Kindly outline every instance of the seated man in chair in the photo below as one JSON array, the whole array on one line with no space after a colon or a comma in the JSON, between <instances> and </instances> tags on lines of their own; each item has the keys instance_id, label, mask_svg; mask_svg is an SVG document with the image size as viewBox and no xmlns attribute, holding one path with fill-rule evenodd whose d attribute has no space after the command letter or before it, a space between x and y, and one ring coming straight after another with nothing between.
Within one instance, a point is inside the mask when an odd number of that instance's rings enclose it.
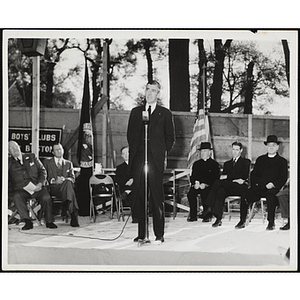
<instances>
[{"instance_id":1,"label":"seated man in chair","mask_svg":"<svg viewBox=\"0 0 300 300\"><path fill-rule=\"evenodd\" d=\"M195 161L192 167L192 173L190 179L192 185L187 195L190 207L190 213L187 221L192 222L197 221L197 195L201 194L201 201L205 212L207 209L207 197L215 181L219 178L219 174L220 170L218 162L211 158L211 144L208 142L202 142L199 149L201 158L199 160ZM212 219L210 213L206 213L208 214L202 216L204 222L208 222Z\"/></svg>"},{"instance_id":2,"label":"seated man in chair","mask_svg":"<svg viewBox=\"0 0 300 300\"><path fill-rule=\"evenodd\" d=\"M129 159L129 148L128 146L124 146L121 150L121 155L124 160L124 162L116 167L116 173L115 180L119 187L121 196L123 203L124 207L129 206L131 207L132 219L132 223L136 223L138 222L134 212L133 209L131 193L132 186L133 182L133 178L130 176Z\"/></svg>"},{"instance_id":3,"label":"seated man in chair","mask_svg":"<svg viewBox=\"0 0 300 300\"><path fill-rule=\"evenodd\" d=\"M241 157L243 149L243 145L237 141L232 144L232 159L225 162L222 174L220 177L220 179L215 182L207 198L207 203L208 209L206 213L211 212L216 218L216 219L212 226L214 227L218 227L222 225L222 219L224 203L227 196L240 196L247 190L248 186L248 180L250 168L251 160Z\"/></svg>"},{"instance_id":4,"label":"seated man in chair","mask_svg":"<svg viewBox=\"0 0 300 300\"><path fill-rule=\"evenodd\" d=\"M57 197L62 199L63 204L62 211L62 217L67 217L67 210L71 216L71 220L70 225L73 227L79 227L78 220L78 209L79 209L74 189L74 185L75 177L72 162L63 158L64 150L61 144L59 143L54 145L53 146L53 152L54 157L45 160L44 165L47 171L47 178L49 185L49 189L50 195Z\"/></svg>"},{"instance_id":5,"label":"seated man in chair","mask_svg":"<svg viewBox=\"0 0 300 300\"><path fill-rule=\"evenodd\" d=\"M28 208L26 203L31 198L35 198L41 205L45 219L47 228L53 229L58 227L53 223L52 208L52 201L47 189L44 185L46 181L47 174L43 165L33 152L27 154L21 153L20 146L14 141L9 141L9 153L11 156L9 157L8 166L9 177L8 182L12 192L12 199L22 219L25 219L25 225L21 230L29 230L33 228L33 224L29 216Z\"/></svg>"},{"instance_id":6,"label":"seated man in chair","mask_svg":"<svg viewBox=\"0 0 300 300\"><path fill-rule=\"evenodd\" d=\"M287 160L279 155L278 152L280 142L277 140L277 136L273 135L269 135L264 143L267 147L267 153L258 157L250 176L251 187L241 196L240 219L239 223L235 227L237 230L245 227L247 212L249 205L260 200L261 197L265 197L267 202L268 222L267 230L271 230L275 229L275 210L279 203L276 195L285 183L286 183L288 175L288 167Z\"/></svg>"}]
</instances>

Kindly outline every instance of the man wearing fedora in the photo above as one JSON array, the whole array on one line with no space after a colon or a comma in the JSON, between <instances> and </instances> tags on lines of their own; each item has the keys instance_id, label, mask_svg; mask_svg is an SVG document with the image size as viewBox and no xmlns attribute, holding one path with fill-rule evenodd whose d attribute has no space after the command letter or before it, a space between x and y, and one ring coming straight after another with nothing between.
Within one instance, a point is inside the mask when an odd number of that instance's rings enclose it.
<instances>
[{"instance_id":1,"label":"man wearing fedora","mask_svg":"<svg viewBox=\"0 0 300 300\"><path fill-rule=\"evenodd\" d=\"M239 223L234 227L238 229L244 228L249 205L260 200L261 197L265 197L267 201L268 223L267 230L271 230L275 229L275 209L279 204L278 199L276 195L284 184L286 183L288 175L288 165L287 160L279 155L278 152L280 142L277 140L277 136L273 135L269 135L264 143L267 147L267 153L257 158L253 170L250 175L250 179L251 187L241 196L240 219Z\"/></svg>"},{"instance_id":2,"label":"man wearing fedora","mask_svg":"<svg viewBox=\"0 0 300 300\"><path fill-rule=\"evenodd\" d=\"M187 195L189 203L190 208L190 212L189 216L187 220L189 222L197 221L197 195L201 194L201 200L204 210L207 210L206 199L209 193L214 182L219 178L220 170L219 165L216 161L211 158L211 144L208 142L202 142L199 149L201 158L193 164L192 169L192 173L190 179L191 183L191 187ZM203 221L203 222L207 222L211 219L211 215L207 214Z\"/></svg>"}]
</instances>

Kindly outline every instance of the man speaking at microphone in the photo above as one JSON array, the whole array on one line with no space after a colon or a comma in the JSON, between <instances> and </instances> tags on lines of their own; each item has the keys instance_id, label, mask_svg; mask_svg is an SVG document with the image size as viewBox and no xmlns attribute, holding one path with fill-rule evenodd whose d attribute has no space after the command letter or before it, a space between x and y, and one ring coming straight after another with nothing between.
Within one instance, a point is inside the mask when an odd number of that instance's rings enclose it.
<instances>
[{"instance_id":1,"label":"man speaking at microphone","mask_svg":"<svg viewBox=\"0 0 300 300\"><path fill-rule=\"evenodd\" d=\"M145 222L146 218L145 207L145 171L144 167L145 163L145 124L148 124L147 137L148 177L147 184L150 192L149 205L151 207L153 216L153 228L157 243L164 243L164 224L165 226L164 207L163 174L166 166L166 155L173 147L175 140L175 134L173 116L170 110L157 104L158 98L160 91L160 85L157 81L147 82L145 94L146 104L133 108L130 114L127 131L127 138L129 146L129 164L133 182L132 190L133 208L138 219L138 235L133 241L144 240L146 237L146 227Z\"/></svg>"}]
</instances>

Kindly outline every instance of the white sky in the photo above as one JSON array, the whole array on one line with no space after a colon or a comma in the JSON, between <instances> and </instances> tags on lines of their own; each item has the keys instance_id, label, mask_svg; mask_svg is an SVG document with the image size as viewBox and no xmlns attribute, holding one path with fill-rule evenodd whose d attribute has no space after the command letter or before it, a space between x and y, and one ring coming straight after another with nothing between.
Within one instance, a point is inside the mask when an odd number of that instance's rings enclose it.
<instances>
[{"instance_id":1,"label":"white sky","mask_svg":"<svg viewBox=\"0 0 300 300\"><path fill-rule=\"evenodd\" d=\"M121 95L123 107L127 110L131 110L135 103L138 93L144 93L144 86L146 82L147 66L145 57L141 54L136 55L138 62L136 75L128 78L122 83L129 89L130 93L129 95L121 94L121 91L111 87L110 95L112 100L117 96ZM278 52L283 55L281 42L280 41L281 36L279 35L268 36L268 34L264 34L264 38L254 39L257 42L259 50L275 59L278 59ZM161 94L161 98L165 106L169 108L169 87L168 62L167 60L161 61L153 60L153 67L157 69L157 77L156 79L160 81L162 87ZM69 68L79 64L83 65L84 61L82 52L75 50L68 50L63 53L61 62L57 65L55 70L57 75L63 73L67 73ZM272 105L268 106L273 115L278 115L285 116L289 115L289 111L290 107L288 98L285 98L274 95L273 98L274 100ZM66 88L74 92L79 108L82 97L82 87L79 82L70 82L66 82ZM126 48L124 46L126 39L120 38L117 35L110 47L110 51L113 56L115 51L119 51ZM190 63L194 60L197 55L197 46L192 44L192 40L191 39L190 48ZM214 45L211 33L209 37L205 41L205 47L208 51L213 50ZM249 35L248 31L244 36L235 33L230 37L235 39L237 37L242 40L246 37L248 41L253 39L253 34ZM190 65L190 74L198 73L198 65ZM202 37L199 35L191 34L191 37ZM128 38L136 35L134 34L128 36ZM118 68L114 68L115 73ZM82 75L82 85L83 83L83 73Z\"/></svg>"}]
</instances>

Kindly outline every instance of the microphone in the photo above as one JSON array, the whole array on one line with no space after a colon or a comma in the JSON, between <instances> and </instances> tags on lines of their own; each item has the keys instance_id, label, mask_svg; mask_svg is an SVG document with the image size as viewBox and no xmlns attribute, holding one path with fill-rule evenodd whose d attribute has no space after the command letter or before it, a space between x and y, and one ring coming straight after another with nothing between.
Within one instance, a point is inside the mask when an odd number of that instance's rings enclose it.
<instances>
[{"instance_id":1,"label":"microphone","mask_svg":"<svg viewBox=\"0 0 300 300\"><path fill-rule=\"evenodd\" d=\"M142 111L142 120L145 124L149 123L149 111Z\"/></svg>"}]
</instances>

